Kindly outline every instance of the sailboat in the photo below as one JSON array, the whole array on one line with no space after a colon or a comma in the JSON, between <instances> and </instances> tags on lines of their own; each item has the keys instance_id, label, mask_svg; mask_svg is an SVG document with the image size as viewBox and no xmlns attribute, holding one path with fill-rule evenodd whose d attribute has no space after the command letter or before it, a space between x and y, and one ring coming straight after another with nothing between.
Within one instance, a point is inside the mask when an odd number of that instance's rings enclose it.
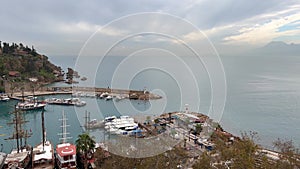
<instances>
[{"instance_id":1,"label":"sailboat","mask_svg":"<svg viewBox=\"0 0 300 169\"><path fill-rule=\"evenodd\" d=\"M27 138L29 138L32 134L27 131L22 129L22 125L29 121L25 121L21 115L21 111L16 110L13 112L15 117L14 117L12 122L8 123L9 124L13 124L15 129L11 137L10 137L5 140L16 140L17 146L18 147L10 152L7 156L4 162L4 164L3 168L6 169L15 169L13 168L23 169L27 168L31 165L30 164L32 152L32 147L28 145L27 144ZM24 145L22 145L23 138L25 141Z\"/></svg>"},{"instance_id":2,"label":"sailboat","mask_svg":"<svg viewBox=\"0 0 300 169\"><path fill-rule=\"evenodd\" d=\"M68 126L66 122L67 121L64 111L62 113L62 119L60 119L62 122L62 131L61 136L62 134L61 143L56 146L56 155L57 167L60 169L76 169L77 164L76 161L76 146L72 144L67 142L67 140L71 137L67 137L67 130L67 126Z\"/></svg>"},{"instance_id":3,"label":"sailboat","mask_svg":"<svg viewBox=\"0 0 300 169\"><path fill-rule=\"evenodd\" d=\"M46 134L44 122L44 112L43 110L41 114L42 118L42 142L34 147L33 149L32 166L33 169L53 169L54 167L54 152L53 147L50 141L46 140Z\"/></svg>"}]
</instances>

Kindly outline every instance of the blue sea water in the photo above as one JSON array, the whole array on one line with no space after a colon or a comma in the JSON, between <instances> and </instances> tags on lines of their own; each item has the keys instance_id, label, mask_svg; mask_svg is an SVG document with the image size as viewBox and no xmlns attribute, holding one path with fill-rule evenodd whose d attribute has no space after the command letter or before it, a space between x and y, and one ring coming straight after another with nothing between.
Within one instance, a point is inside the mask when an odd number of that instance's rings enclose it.
<instances>
[{"instance_id":1,"label":"blue sea water","mask_svg":"<svg viewBox=\"0 0 300 169\"><path fill-rule=\"evenodd\" d=\"M144 58L140 60L135 57L135 62L126 63L125 57L117 56L111 56L105 58L99 65L96 75L94 84L88 84L90 79L88 74L82 75L88 77L88 82L83 82L79 80L81 85L104 87L127 88L139 90L146 89L164 96L163 99L149 102L141 101L133 101L125 100L118 102L90 99L92 98L82 98L88 103L87 106L78 108L52 105L47 105L45 114L47 133L47 138L56 144L59 140L57 133L61 132L59 119L62 111L67 112L70 126L69 131L73 138L71 141L75 141L77 135L83 132L82 125L84 121L85 111L91 112L91 118L103 119L103 117L110 115L118 115L125 114L133 116L143 114L158 115L162 112L167 112L181 110L183 109L182 105L189 104L191 111L197 111L207 114L210 106L211 94L209 79L204 67L199 64L193 57L187 57L183 59L187 64L185 65L173 60L169 57L162 57L154 59ZM300 147L300 126L298 125L300 121L300 107L299 103L300 97L300 58L297 56L281 56L277 55L269 56L261 56L250 55L246 56L221 56L226 76L227 88L227 93L225 109L222 118L220 122L224 129L236 135L240 135L241 132L248 131L257 131L260 139L258 143L270 148L273 141L279 138L288 140L292 139L297 146ZM12 130L11 126L5 125L13 116L7 113L12 110L17 101L11 101L6 103L0 103L0 135L1 133L0 142L4 145L4 149L7 153L14 145L14 142L4 140ZM39 143L41 139L41 121L40 112L29 112L24 115L29 122L25 127L29 130L33 130L33 136L27 141L33 145ZM71 67L77 63L75 57L65 56L54 56L49 59L64 68ZM129 72L133 67L137 67L144 64L145 62L160 66L160 69L150 68L139 71L132 77L128 77ZM98 141L103 140L103 130L91 131ZM196 88L190 78L191 74L195 77L197 84ZM54 97L71 97L67 95L61 96L46 96L43 98ZM189 67L192 72L185 72L184 67ZM161 69L161 65L171 65L171 67L163 67L166 69ZM88 70L93 68L87 67L83 68ZM113 81L119 82L116 85ZM200 99L197 98L198 94Z\"/></svg>"}]
</instances>

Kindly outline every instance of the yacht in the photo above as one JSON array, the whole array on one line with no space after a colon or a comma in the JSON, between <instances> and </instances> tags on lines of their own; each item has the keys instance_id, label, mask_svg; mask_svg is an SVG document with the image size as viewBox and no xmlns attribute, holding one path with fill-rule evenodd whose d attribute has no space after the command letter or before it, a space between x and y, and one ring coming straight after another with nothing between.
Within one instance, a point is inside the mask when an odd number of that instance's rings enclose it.
<instances>
[{"instance_id":1,"label":"yacht","mask_svg":"<svg viewBox=\"0 0 300 169\"><path fill-rule=\"evenodd\" d=\"M22 103L18 103L16 106L16 109L27 111L28 110L34 110L45 109L43 108L47 105L45 103L29 102L20 102Z\"/></svg>"},{"instance_id":2,"label":"yacht","mask_svg":"<svg viewBox=\"0 0 300 169\"><path fill-rule=\"evenodd\" d=\"M105 128L109 133L114 134L118 134L125 135L129 133L134 130L138 129L138 124L134 122L134 119L128 116L120 116L120 118L111 118L116 116L111 116L113 117L109 117L105 118Z\"/></svg>"}]
</instances>

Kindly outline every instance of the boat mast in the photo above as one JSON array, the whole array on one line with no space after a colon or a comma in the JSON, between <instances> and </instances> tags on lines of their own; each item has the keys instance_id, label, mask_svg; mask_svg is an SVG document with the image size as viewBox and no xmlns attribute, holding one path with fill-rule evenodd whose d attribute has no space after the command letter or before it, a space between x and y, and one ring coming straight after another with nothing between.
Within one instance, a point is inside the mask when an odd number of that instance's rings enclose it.
<instances>
[{"instance_id":1,"label":"boat mast","mask_svg":"<svg viewBox=\"0 0 300 169\"><path fill-rule=\"evenodd\" d=\"M67 120L66 116L65 118L65 113L63 110L62 115L62 119L58 119L61 121L62 121L62 127L61 125L62 129L62 133L59 134L62 135L62 138L59 139L62 140L62 143L66 143L67 140L71 138L72 137L67 137L67 134L70 134L67 132L67 128L69 125L68 126L66 122Z\"/></svg>"},{"instance_id":2,"label":"boat mast","mask_svg":"<svg viewBox=\"0 0 300 169\"><path fill-rule=\"evenodd\" d=\"M33 103L36 103L35 96L35 86L33 86Z\"/></svg>"},{"instance_id":3,"label":"boat mast","mask_svg":"<svg viewBox=\"0 0 300 169\"><path fill-rule=\"evenodd\" d=\"M15 124L14 125L14 129L15 129L11 137L10 137L4 140L16 140L17 146L17 152L19 153L22 146L21 147L22 142L22 138L25 138L25 145L27 144L26 139L30 137L31 137L31 133L28 133L27 130L25 132L22 128L22 124L26 123L29 121L25 121L20 114L20 111L18 110L14 110L13 114L14 114L15 117L14 117L12 122L6 123L9 125Z\"/></svg>"},{"instance_id":4,"label":"boat mast","mask_svg":"<svg viewBox=\"0 0 300 169\"><path fill-rule=\"evenodd\" d=\"M87 132L89 133L90 127L90 123L89 125L90 119L90 112L86 111L85 112L85 127Z\"/></svg>"},{"instance_id":5,"label":"boat mast","mask_svg":"<svg viewBox=\"0 0 300 169\"><path fill-rule=\"evenodd\" d=\"M44 108L42 111L41 117L42 115L42 140L43 150L44 152L45 140L45 131L44 118Z\"/></svg>"}]
</instances>

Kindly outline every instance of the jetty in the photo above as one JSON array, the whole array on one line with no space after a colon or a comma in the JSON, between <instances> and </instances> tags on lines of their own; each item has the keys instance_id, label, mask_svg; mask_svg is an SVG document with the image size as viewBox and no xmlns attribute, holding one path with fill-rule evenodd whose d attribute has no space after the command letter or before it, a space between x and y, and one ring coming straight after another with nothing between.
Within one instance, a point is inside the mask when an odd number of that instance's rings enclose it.
<instances>
[{"instance_id":1,"label":"jetty","mask_svg":"<svg viewBox=\"0 0 300 169\"><path fill-rule=\"evenodd\" d=\"M143 90L136 90L116 89L107 88L93 87L76 87L73 86L69 87L42 87L37 90L34 91L34 95L32 91L13 91L7 92L8 96L12 99L18 100L22 100L24 97L31 96L57 95L62 94L72 94L80 92L83 93L93 93L96 95L94 96L99 96L103 93L107 93L112 96L115 96L120 95L125 96L126 99L145 100L150 100L161 99L162 97L156 94L150 93L149 91Z\"/></svg>"}]
</instances>

